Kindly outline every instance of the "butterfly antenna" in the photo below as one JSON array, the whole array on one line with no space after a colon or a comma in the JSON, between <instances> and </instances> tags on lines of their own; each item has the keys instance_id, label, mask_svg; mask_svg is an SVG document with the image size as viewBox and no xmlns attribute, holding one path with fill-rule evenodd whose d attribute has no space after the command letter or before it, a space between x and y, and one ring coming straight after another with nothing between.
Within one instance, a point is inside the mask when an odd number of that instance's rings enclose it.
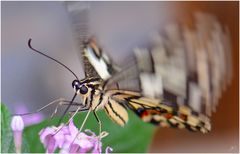
<instances>
[{"instance_id":1,"label":"butterfly antenna","mask_svg":"<svg viewBox=\"0 0 240 154\"><path fill-rule=\"evenodd\" d=\"M32 41L31 37L28 41L28 47L34 51L52 60L59 64L65 68L73 74L77 80L79 80L76 74L68 67L56 59L53 58L35 49L31 46L31 39Z\"/></svg>"}]
</instances>

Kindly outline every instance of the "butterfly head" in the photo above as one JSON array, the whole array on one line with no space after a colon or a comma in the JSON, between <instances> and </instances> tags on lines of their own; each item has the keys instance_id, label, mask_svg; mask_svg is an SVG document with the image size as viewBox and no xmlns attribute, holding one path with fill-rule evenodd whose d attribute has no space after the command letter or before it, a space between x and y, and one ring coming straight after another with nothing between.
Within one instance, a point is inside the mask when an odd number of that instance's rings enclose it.
<instances>
[{"instance_id":1,"label":"butterfly head","mask_svg":"<svg viewBox=\"0 0 240 154\"><path fill-rule=\"evenodd\" d=\"M86 84L85 83L81 83L79 80L75 80L72 82L72 86L74 90L77 94L81 94L84 95L88 93L88 88Z\"/></svg>"}]
</instances>

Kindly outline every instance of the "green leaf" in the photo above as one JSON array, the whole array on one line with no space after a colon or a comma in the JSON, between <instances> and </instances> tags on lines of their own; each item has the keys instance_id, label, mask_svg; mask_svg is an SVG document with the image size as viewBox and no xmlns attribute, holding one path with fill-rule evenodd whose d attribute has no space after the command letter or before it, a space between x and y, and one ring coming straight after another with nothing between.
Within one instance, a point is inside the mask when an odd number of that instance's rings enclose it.
<instances>
[{"instance_id":1,"label":"green leaf","mask_svg":"<svg viewBox=\"0 0 240 154\"><path fill-rule=\"evenodd\" d=\"M152 138L154 130L154 126L153 125L142 122L133 112L129 112L129 122L125 125L127 126L122 127L116 124L102 111L101 111L97 113L102 123L102 131L106 131L110 134L108 136L102 139L103 145L103 150L108 146L112 147L114 151L112 152L117 153L140 153L147 152L147 150ZM85 125L84 129L89 129L97 133L99 132L99 127L97 122L93 114L91 114ZM74 123L79 127L81 124L85 115L81 114L74 120ZM81 119L80 121L78 120Z\"/></svg>"},{"instance_id":2,"label":"green leaf","mask_svg":"<svg viewBox=\"0 0 240 154\"><path fill-rule=\"evenodd\" d=\"M148 147L151 141L153 135L154 127L153 125L142 122L133 112L129 112L129 120L128 124L124 127L118 125L111 121L111 119L102 111L97 112L97 113L102 123L102 131L108 131L109 135L102 139L103 147L103 152L105 152L105 148L108 146L112 147L115 153L123 153L127 152L136 153L140 153L147 152ZM39 124L30 126L25 129L25 133L28 140L30 144L30 152L45 152L43 146L40 142L39 136L38 134L42 128L56 124L58 120L56 117L55 119L51 120L51 124L47 122L49 121L45 121ZM91 113L88 118L85 126L82 130L89 129L97 134L98 134L99 130L99 126L93 114ZM74 119L74 123L75 123L79 129L85 117L86 113L81 113L76 115ZM66 122L68 118L66 115L63 121Z\"/></svg>"},{"instance_id":3,"label":"green leaf","mask_svg":"<svg viewBox=\"0 0 240 154\"><path fill-rule=\"evenodd\" d=\"M8 153L10 148L13 137L11 128L10 127L11 117L9 112L6 106L1 103L1 148L2 146L1 151L3 153Z\"/></svg>"},{"instance_id":4,"label":"green leaf","mask_svg":"<svg viewBox=\"0 0 240 154\"><path fill-rule=\"evenodd\" d=\"M12 130L10 125L11 121L11 115L9 111L5 105L1 103L1 153L15 153L15 147L14 143ZM23 134L22 147L22 152L29 152L28 143L26 139L25 139Z\"/></svg>"}]
</instances>

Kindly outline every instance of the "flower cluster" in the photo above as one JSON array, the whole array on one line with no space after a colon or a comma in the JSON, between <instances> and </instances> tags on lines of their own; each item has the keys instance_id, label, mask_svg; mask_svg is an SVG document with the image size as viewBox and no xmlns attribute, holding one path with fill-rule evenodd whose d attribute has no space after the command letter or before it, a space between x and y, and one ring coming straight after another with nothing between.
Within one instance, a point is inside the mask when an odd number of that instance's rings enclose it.
<instances>
[{"instance_id":1,"label":"flower cluster","mask_svg":"<svg viewBox=\"0 0 240 154\"><path fill-rule=\"evenodd\" d=\"M73 121L70 121L69 125L65 126L61 125L58 127L53 126L42 129L39 134L41 142L43 143L47 153L52 153L58 148L60 149L60 153L84 153L88 152L97 153L101 153L102 144L100 140L102 138L108 135L106 132L102 132L99 137L94 133L89 130L85 130L85 132L79 132L75 125L74 125ZM106 149L106 153L107 153L113 150L109 147L107 148Z\"/></svg>"}]
</instances>

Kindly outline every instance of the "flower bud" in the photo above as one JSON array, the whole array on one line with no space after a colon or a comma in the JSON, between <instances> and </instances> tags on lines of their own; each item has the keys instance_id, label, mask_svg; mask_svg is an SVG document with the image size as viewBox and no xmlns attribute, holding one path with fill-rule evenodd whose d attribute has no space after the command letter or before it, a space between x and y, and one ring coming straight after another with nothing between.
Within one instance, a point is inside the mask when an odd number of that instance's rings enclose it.
<instances>
[{"instance_id":1,"label":"flower bud","mask_svg":"<svg viewBox=\"0 0 240 154\"><path fill-rule=\"evenodd\" d=\"M21 116L14 116L12 119L11 123L11 127L13 131L14 143L15 143L16 153L20 153L21 152L22 138L22 132L24 128L24 124L23 120Z\"/></svg>"}]
</instances>

